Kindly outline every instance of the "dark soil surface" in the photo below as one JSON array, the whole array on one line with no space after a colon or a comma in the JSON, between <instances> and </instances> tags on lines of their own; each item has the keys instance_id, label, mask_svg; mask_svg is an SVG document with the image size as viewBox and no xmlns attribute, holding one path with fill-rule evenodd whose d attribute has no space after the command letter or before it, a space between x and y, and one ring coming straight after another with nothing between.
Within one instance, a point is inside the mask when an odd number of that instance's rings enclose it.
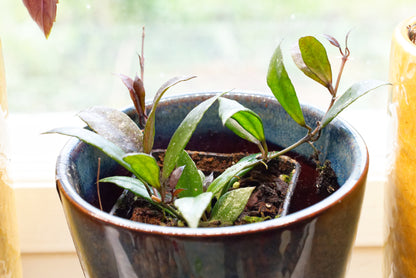
<instances>
[{"instance_id":1,"label":"dark soil surface","mask_svg":"<svg viewBox=\"0 0 416 278\"><path fill-rule=\"evenodd\" d=\"M239 180L239 187L252 186L256 187L251 196L246 207L234 225L245 224L262 220L272 219L280 216L283 207L283 203L288 190L287 178L294 169L294 164L280 160L273 160L268 163L268 168L261 164L257 166L245 176ZM304 176L299 182L306 179L313 188L308 190L313 193L312 199L320 200L336 191L339 187L336 176L328 161L321 166L309 169L309 177ZM233 155L220 154L217 158L211 153L190 152L191 156L196 163L197 167L207 174L214 172L215 177L228 167L235 163L245 155L244 153L232 154ZM134 200L134 208L129 219L144 223L171 226L178 226L178 222L170 217L166 217L160 210L147 202L140 200ZM154 156L162 163L164 155L163 151L155 151ZM209 226L217 226L222 225L222 223L215 223ZM296 187L300 187L301 191L303 186L297 183ZM305 163L302 162L301 172ZM296 202L302 202L300 199Z\"/></svg>"}]
</instances>

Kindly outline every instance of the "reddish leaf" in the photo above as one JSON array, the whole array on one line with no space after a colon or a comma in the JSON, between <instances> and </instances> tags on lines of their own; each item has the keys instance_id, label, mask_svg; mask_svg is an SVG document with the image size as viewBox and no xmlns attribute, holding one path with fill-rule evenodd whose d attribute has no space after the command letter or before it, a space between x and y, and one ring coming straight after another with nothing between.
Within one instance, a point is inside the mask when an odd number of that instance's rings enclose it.
<instances>
[{"instance_id":1,"label":"reddish leaf","mask_svg":"<svg viewBox=\"0 0 416 278\"><path fill-rule=\"evenodd\" d=\"M44 33L45 37L48 38L56 18L56 13L58 0L22 0L32 18L36 22L40 28Z\"/></svg>"},{"instance_id":2,"label":"reddish leaf","mask_svg":"<svg viewBox=\"0 0 416 278\"><path fill-rule=\"evenodd\" d=\"M147 118L145 108L145 91L144 89L142 80L137 76L134 80L126 75L120 74L119 75L124 85L128 88L130 95L140 119L140 125L145 125L145 122Z\"/></svg>"}]
</instances>

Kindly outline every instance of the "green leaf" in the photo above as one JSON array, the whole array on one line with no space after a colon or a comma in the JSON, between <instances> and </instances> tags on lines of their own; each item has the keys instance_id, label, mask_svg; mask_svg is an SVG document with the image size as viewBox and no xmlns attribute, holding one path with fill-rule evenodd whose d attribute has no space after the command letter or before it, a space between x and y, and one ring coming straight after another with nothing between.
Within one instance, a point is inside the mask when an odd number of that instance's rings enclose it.
<instances>
[{"instance_id":1,"label":"green leaf","mask_svg":"<svg viewBox=\"0 0 416 278\"><path fill-rule=\"evenodd\" d=\"M327 53L325 47L315 37L311 36L307 36L299 39L299 44L293 49L292 56L293 60L297 66L304 74L326 87L332 86L332 72L330 63L328 59Z\"/></svg>"},{"instance_id":2,"label":"green leaf","mask_svg":"<svg viewBox=\"0 0 416 278\"><path fill-rule=\"evenodd\" d=\"M274 53L270 61L267 77L267 83L272 92L276 98L288 114L300 125L305 127L306 125L302 111L296 93L295 89L288 75L284 65L283 60L280 44L279 44Z\"/></svg>"},{"instance_id":3,"label":"green leaf","mask_svg":"<svg viewBox=\"0 0 416 278\"><path fill-rule=\"evenodd\" d=\"M104 107L100 107L96 106L80 112L78 115L88 126L98 134L122 148L124 152L128 153L131 152L142 152L143 134L135 122L123 112L116 109Z\"/></svg>"},{"instance_id":4,"label":"green leaf","mask_svg":"<svg viewBox=\"0 0 416 278\"><path fill-rule=\"evenodd\" d=\"M123 176L111 176L113 177L109 177L101 179L100 182L106 182L115 184L118 186L130 191L136 195L145 199L152 201L152 200L148 193L144 184L139 180L135 178Z\"/></svg>"},{"instance_id":5,"label":"green leaf","mask_svg":"<svg viewBox=\"0 0 416 278\"><path fill-rule=\"evenodd\" d=\"M231 179L237 175L243 170L247 168L252 167L258 163L259 161L257 158L258 154L254 154L241 159L239 162L232 166L228 168L209 185L207 191L211 192L215 195L216 195L221 192L224 187L228 184Z\"/></svg>"},{"instance_id":6,"label":"green leaf","mask_svg":"<svg viewBox=\"0 0 416 278\"><path fill-rule=\"evenodd\" d=\"M210 203L213 195L211 192L202 193L195 197L186 197L175 200L174 204L178 209L187 223L189 227L193 228L197 228L201 217L206 209Z\"/></svg>"},{"instance_id":7,"label":"green leaf","mask_svg":"<svg viewBox=\"0 0 416 278\"><path fill-rule=\"evenodd\" d=\"M163 168L162 173L162 179L167 181L167 179L175 167L181 153L189 141L198 124L202 118L205 113L211 106L222 94L219 94L204 101L190 111L184 119L176 130L171 139L168 145L165 155Z\"/></svg>"},{"instance_id":8,"label":"green leaf","mask_svg":"<svg viewBox=\"0 0 416 278\"><path fill-rule=\"evenodd\" d=\"M142 153L136 153L134 154L129 154L123 157L124 161L130 164L134 174L139 177L152 186L158 189L160 188L160 179L159 181L160 173L160 169L155 158L150 155Z\"/></svg>"},{"instance_id":9,"label":"green leaf","mask_svg":"<svg viewBox=\"0 0 416 278\"><path fill-rule=\"evenodd\" d=\"M203 191L203 181L197 168L194 162L191 158L186 151L182 151L182 152L177 162L177 166L185 166L185 167L182 173L176 186L177 189L186 189L179 194L179 198L186 197L190 197L200 195Z\"/></svg>"},{"instance_id":10,"label":"green leaf","mask_svg":"<svg viewBox=\"0 0 416 278\"><path fill-rule=\"evenodd\" d=\"M255 187L245 187L230 191L224 194L217 202L212 210L211 219L209 220L213 221L218 220L222 222L234 222L239 216L243 211Z\"/></svg>"},{"instance_id":11,"label":"green leaf","mask_svg":"<svg viewBox=\"0 0 416 278\"><path fill-rule=\"evenodd\" d=\"M169 80L162 85L157 92L154 98L152 108L150 112L145 126L143 144L143 148L145 153L150 153L153 147L154 142L155 130L155 116L157 107L162 97L167 90L173 86L181 82L189 80L197 76L186 76L184 77L175 77Z\"/></svg>"},{"instance_id":12,"label":"green leaf","mask_svg":"<svg viewBox=\"0 0 416 278\"><path fill-rule=\"evenodd\" d=\"M258 145L259 145L261 151L267 152L266 140L265 139L263 124L261 118L253 111L245 107L236 101L225 98L219 98L219 115L224 125L231 130L236 134L242 138ZM263 150L262 146L266 146L266 150Z\"/></svg>"},{"instance_id":13,"label":"green leaf","mask_svg":"<svg viewBox=\"0 0 416 278\"><path fill-rule=\"evenodd\" d=\"M128 163L123 160L125 153L121 148L112 142L106 139L92 131L86 129L74 127L59 128L53 129L44 134L48 134L55 133L75 137L83 141L88 144L93 146L99 149L122 166L131 172L133 172L133 170Z\"/></svg>"},{"instance_id":14,"label":"green leaf","mask_svg":"<svg viewBox=\"0 0 416 278\"><path fill-rule=\"evenodd\" d=\"M334 104L327 112L323 119L321 123L322 127L324 127L329 123L340 113L347 107L360 97L373 90L381 86L388 85L391 83L375 80L366 80L368 81L363 81L355 84L348 89Z\"/></svg>"}]
</instances>

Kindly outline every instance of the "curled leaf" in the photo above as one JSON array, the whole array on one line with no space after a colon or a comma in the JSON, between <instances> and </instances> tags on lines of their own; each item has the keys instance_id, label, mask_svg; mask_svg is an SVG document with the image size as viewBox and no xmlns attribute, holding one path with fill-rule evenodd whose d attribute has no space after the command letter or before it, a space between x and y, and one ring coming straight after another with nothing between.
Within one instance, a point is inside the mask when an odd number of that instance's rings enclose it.
<instances>
[{"instance_id":1,"label":"curled leaf","mask_svg":"<svg viewBox=\"0 0 416 278\"><path fill-rule=\"evenodd\" d=\"M304 74L326 87L332 86L332 72L325 48L315 37L311 36L307 36L299 39L298 45L293 48L292 55L293 60L297 66Z\"/></svg>"},{"instance_id":2,"label":"curled leaf","mask_svg":"<svg viewBox=\"0 0 416 278\"><path fill-rule=\"evenodd\" d=\"M323 36L334 46L340 49L341 47L338 41L339 40L336 40L333 36L325 34Z\"/></svg>"},{"instance_id":3,"label":"curled leaf","mask_svg":"<svg viewBox=\"0 0 416 278\"><path fill-rule=\"evenodd\" d=\"M134 104L134 105L139 117L140 125L144 126L145 122L147 118L145 107L145 91L142 80L137 76L136 76L134 80L126 75L120 74L119 75L124 85L128 88L130 96Z\"/></svg>"},{"instance_id":4,"label":"curled leaf","mask_svg":"<svg viewBox=\"0 0 416 278\"><path fill-rule=\"evenodd\" d=\"M32 18L37 24L40 28L44 34L47 39L50 34L53 24L56 20L56 16L57 6L58 0L22 0Z\"/></svg>"},{"instance_id":5,"label":"curled leaf","mask_svg":"<svg viewBox=\"0 0 416 278\"><path fill-rule=\"evenodd\" d=\"M239 103L237 101L225 98L219 98L219 115L224 125L231 130L236 134L242 138L258 145L262 153L266 156L267 151L267 147L264 132L263 124L261 118L253 111L245 107Z\"/></svg>"},{"instance_id":6,"label":"curled leaf","mask_svg":"<svg viewBox=\"0 0 416 278\"><path fill-rule=\"evenodd\" d=\"M183 171L185 167L186 166L181 166L177 168L176 168L172 173L169 178L168 183L169 188L172 190L175 188L179 180L182 175Z\"/></svg>"}]
</instances>

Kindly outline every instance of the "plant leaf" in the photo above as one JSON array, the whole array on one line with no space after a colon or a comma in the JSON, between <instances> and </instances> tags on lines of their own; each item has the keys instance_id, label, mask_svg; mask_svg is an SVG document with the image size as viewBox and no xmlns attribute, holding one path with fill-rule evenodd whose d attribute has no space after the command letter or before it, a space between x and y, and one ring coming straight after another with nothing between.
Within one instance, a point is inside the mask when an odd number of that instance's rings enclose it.
<instances>
[{"instance_id":1,"label":"plant leaf","mask_svg":"<svg viewBox=\"0 0 416 278\"><path fill-rule=\"evenodd\" d=\"M175 132L171 138L166 151L165 155L163 168L162 173L162 180L167 180L167 179L175 167L180 155L189 141L198 124L201 120L204 114L219 97L224 94L219 94L204 101L195 107L188 113Z\"/></svg>"},{"instance_id":2,"label":"plant leaf","mask_svg":"<svg viewBox=\"0 0 416 278\"><path fill-rule=\"evenodd\" d=\"M203 182L201 178L200 174L194 162L186 151L182 151L179 158L177 162L177 166L185 166L181 176L176 186L177 189L186 189L179 194L179 198L186 197L190 197L200 195L203 191Z\"/></svg>"},{"instance_id":3,"label":"plant leaf","mask_svg":"<svg viewBox=\"0 0 416 278\"><path fill-rule=\"evenodd\" d=\"M267 77L267 83L272 92L276 98L288 114L300 125L305 127L306 125L302 111L296 93L295 89L288 75L284 65L283 60L280 44L279 44L274 53L270 61Z\"/></svg>"},{"instance_id":4,"label":"plant leaf","mask_svg":"<svg viewBox=\"0 0 416 278\"><path fill-rule=\"evenodd\" d=\"M334 104L327 112L323 119L321 123L322 127L325 127L329 123L340 113L347 107L360 97L364 95L370 91L382 86L391 84L383 81L373 80L368 80L366 81L358 82L350 87Z\"/></svg>"},{"instance_id":5,"label":"plant leaf","mask_svg":"<svg viewBox=\"0 0 416 278\"><path fill-rule=\"evenodd\" d=\"M145 124L145 119L147 118L146 114L145 105L145 91L143 83L141 79L137 76L136 76L134 80L131 78L125 75L121 74L119 74L119 76L123 83L127 88L129 91L130 97L132 100L139 117L140 122L140 126Z\"/></svg>"},{"instance_id":6,"label":"plant leaf","mask_svg":"<svg viewBox=\"0 0 416 278\"><path fill-rule=\"evenodd\" d=\"M326 87L332 86L332 73L331 66L329 62L325 48L315 37L311 36L307 36L299 39L298 45L294 49L292 53L292 57L294 61L297 66L304 74Z\"/></svg>"},{"instance_id":7,"label":"plant leaf","mask_svg":"<svg viewBox=\"0 0 416 278\"><path fill-rule=\"evenodd\" d=\"M58 0L22 0L32 18L37 24L40 28L44 34L46 38L48 38L52 28L53 24L56 19L56 12L57 8Z\"/></svg>"},{"instance_id":8,"label":"plant leaf","mask_svg":"<svg viewBox=\"0 0 416 278\"><path fill-rule=\"evenodd\" d=\"M212 211L211 217L210 221L218 220L222 222L229 222L233 223L239 216L243 211L255 187L245 187L233 190L232 190L224 194L217 202L214 207Z\"/></svg>"},{"instance_id":9,"label":"plant leaf","mask_svg":"<svg viewBox=\"0 0 416 278\"><path fill-rule=\"evenodd\" d=\"M112 142L106 139L92 131L86 129L74 127L65 127L61 128L52 129L44 134L50 134L55 133L75 137L83 141L88 144L93 146L99 149L122 166L131 172L133 172L133 170L128 163L123 160L125 153L121 148Z\"/></svg>"},{"instance_id":10,"label":"plant leaf","mask_svg":"<svg viewBox=\"0 0 416 278\"><path fill-rule=\"evenodd\" d=\"M225 98L219 98L219 115L224 125L231 130L236 134L242 138L258 145L265 145L265 138L263 124L261 119L256 113L237 102L237 101Z\"/></svg>"},{"instance_id":11,"label":"plant leaf","mask_svg":"<svg viewBox=\"0 0 416 278\"><path fill-rule=\"evenodd\" d=\"M123 176L111 176L113 177L109 177L101 179L100 178L100 182L106 182L115 184L118 186L130 191L136 195L145 199L149 201L152 201L146 189L145 185L141 181L136 178L129 177Z\"/></svg>"},{"instance_id":12,"label":"plant leaf","mask_svg":"<svg viewBox=\"0 0 416 278\"><path fill-rule=\"evenodd\" d=\"M228 184L230 180L243 170L250 167L254 166L259 161L257 158L258 154L254 154L241 159L239 162L232 166L228 168L209 185L207 191L211 192L215 195L216 195L221 192L224 187Z\"/></svg>"},{"instance_id":13,"label":"plant leaf","mask_svg":"<svg viewBox=\"0 0 416 278\"><path fill-rule=\"evenodd\" d=\"M124 152L128 153L131 152L142 152L143 135L141 131L134 121L124 113L116 109L96 106L80 112L78 115L88 126L98 134L122 148Z\"/></svg>"},{"instance_id":14,"label":"plant leaf","mask_svg":"<svg viewBox=\"0 0 416 278\"><path fill-rule=\"evenodd\" d=\"M186 197L175 200L174 204L178 209L187 223L189 227L193 228L197 228L201 217L205 210L211 202L212 194L211 192L202 193L195 197Z\"/></svg>"},{"instance_id":15,"label":"plant leaf","mask_svg":"<svg viewBox=\"0 0 416 278\"><path fill-rule=\"evenodd\" d=\"M160 188L160 169L155 158L150 155L142 153L137 153L133 154L128 154L123 157L124 161L130 164L134 174L139 177L152 186L158 189Z\"/></svg>"},{"instance_id":16,"label":"plant leaf","mask_svg":"<svg viewBox=\"0 0 416 278\"><path fill-rule=\"evenodd\" d=\"M197 76L186 76L184 77L175 77L169 80L162 85L157 92L154 98L152 107L150 112L145 126L143 144L143 148L145 153L150 153L153 147L154 142L155 130L155 115L157 107L162 97L167 90L173 86L181 82L189 80Z\"/></svg>"}]
</instances>

